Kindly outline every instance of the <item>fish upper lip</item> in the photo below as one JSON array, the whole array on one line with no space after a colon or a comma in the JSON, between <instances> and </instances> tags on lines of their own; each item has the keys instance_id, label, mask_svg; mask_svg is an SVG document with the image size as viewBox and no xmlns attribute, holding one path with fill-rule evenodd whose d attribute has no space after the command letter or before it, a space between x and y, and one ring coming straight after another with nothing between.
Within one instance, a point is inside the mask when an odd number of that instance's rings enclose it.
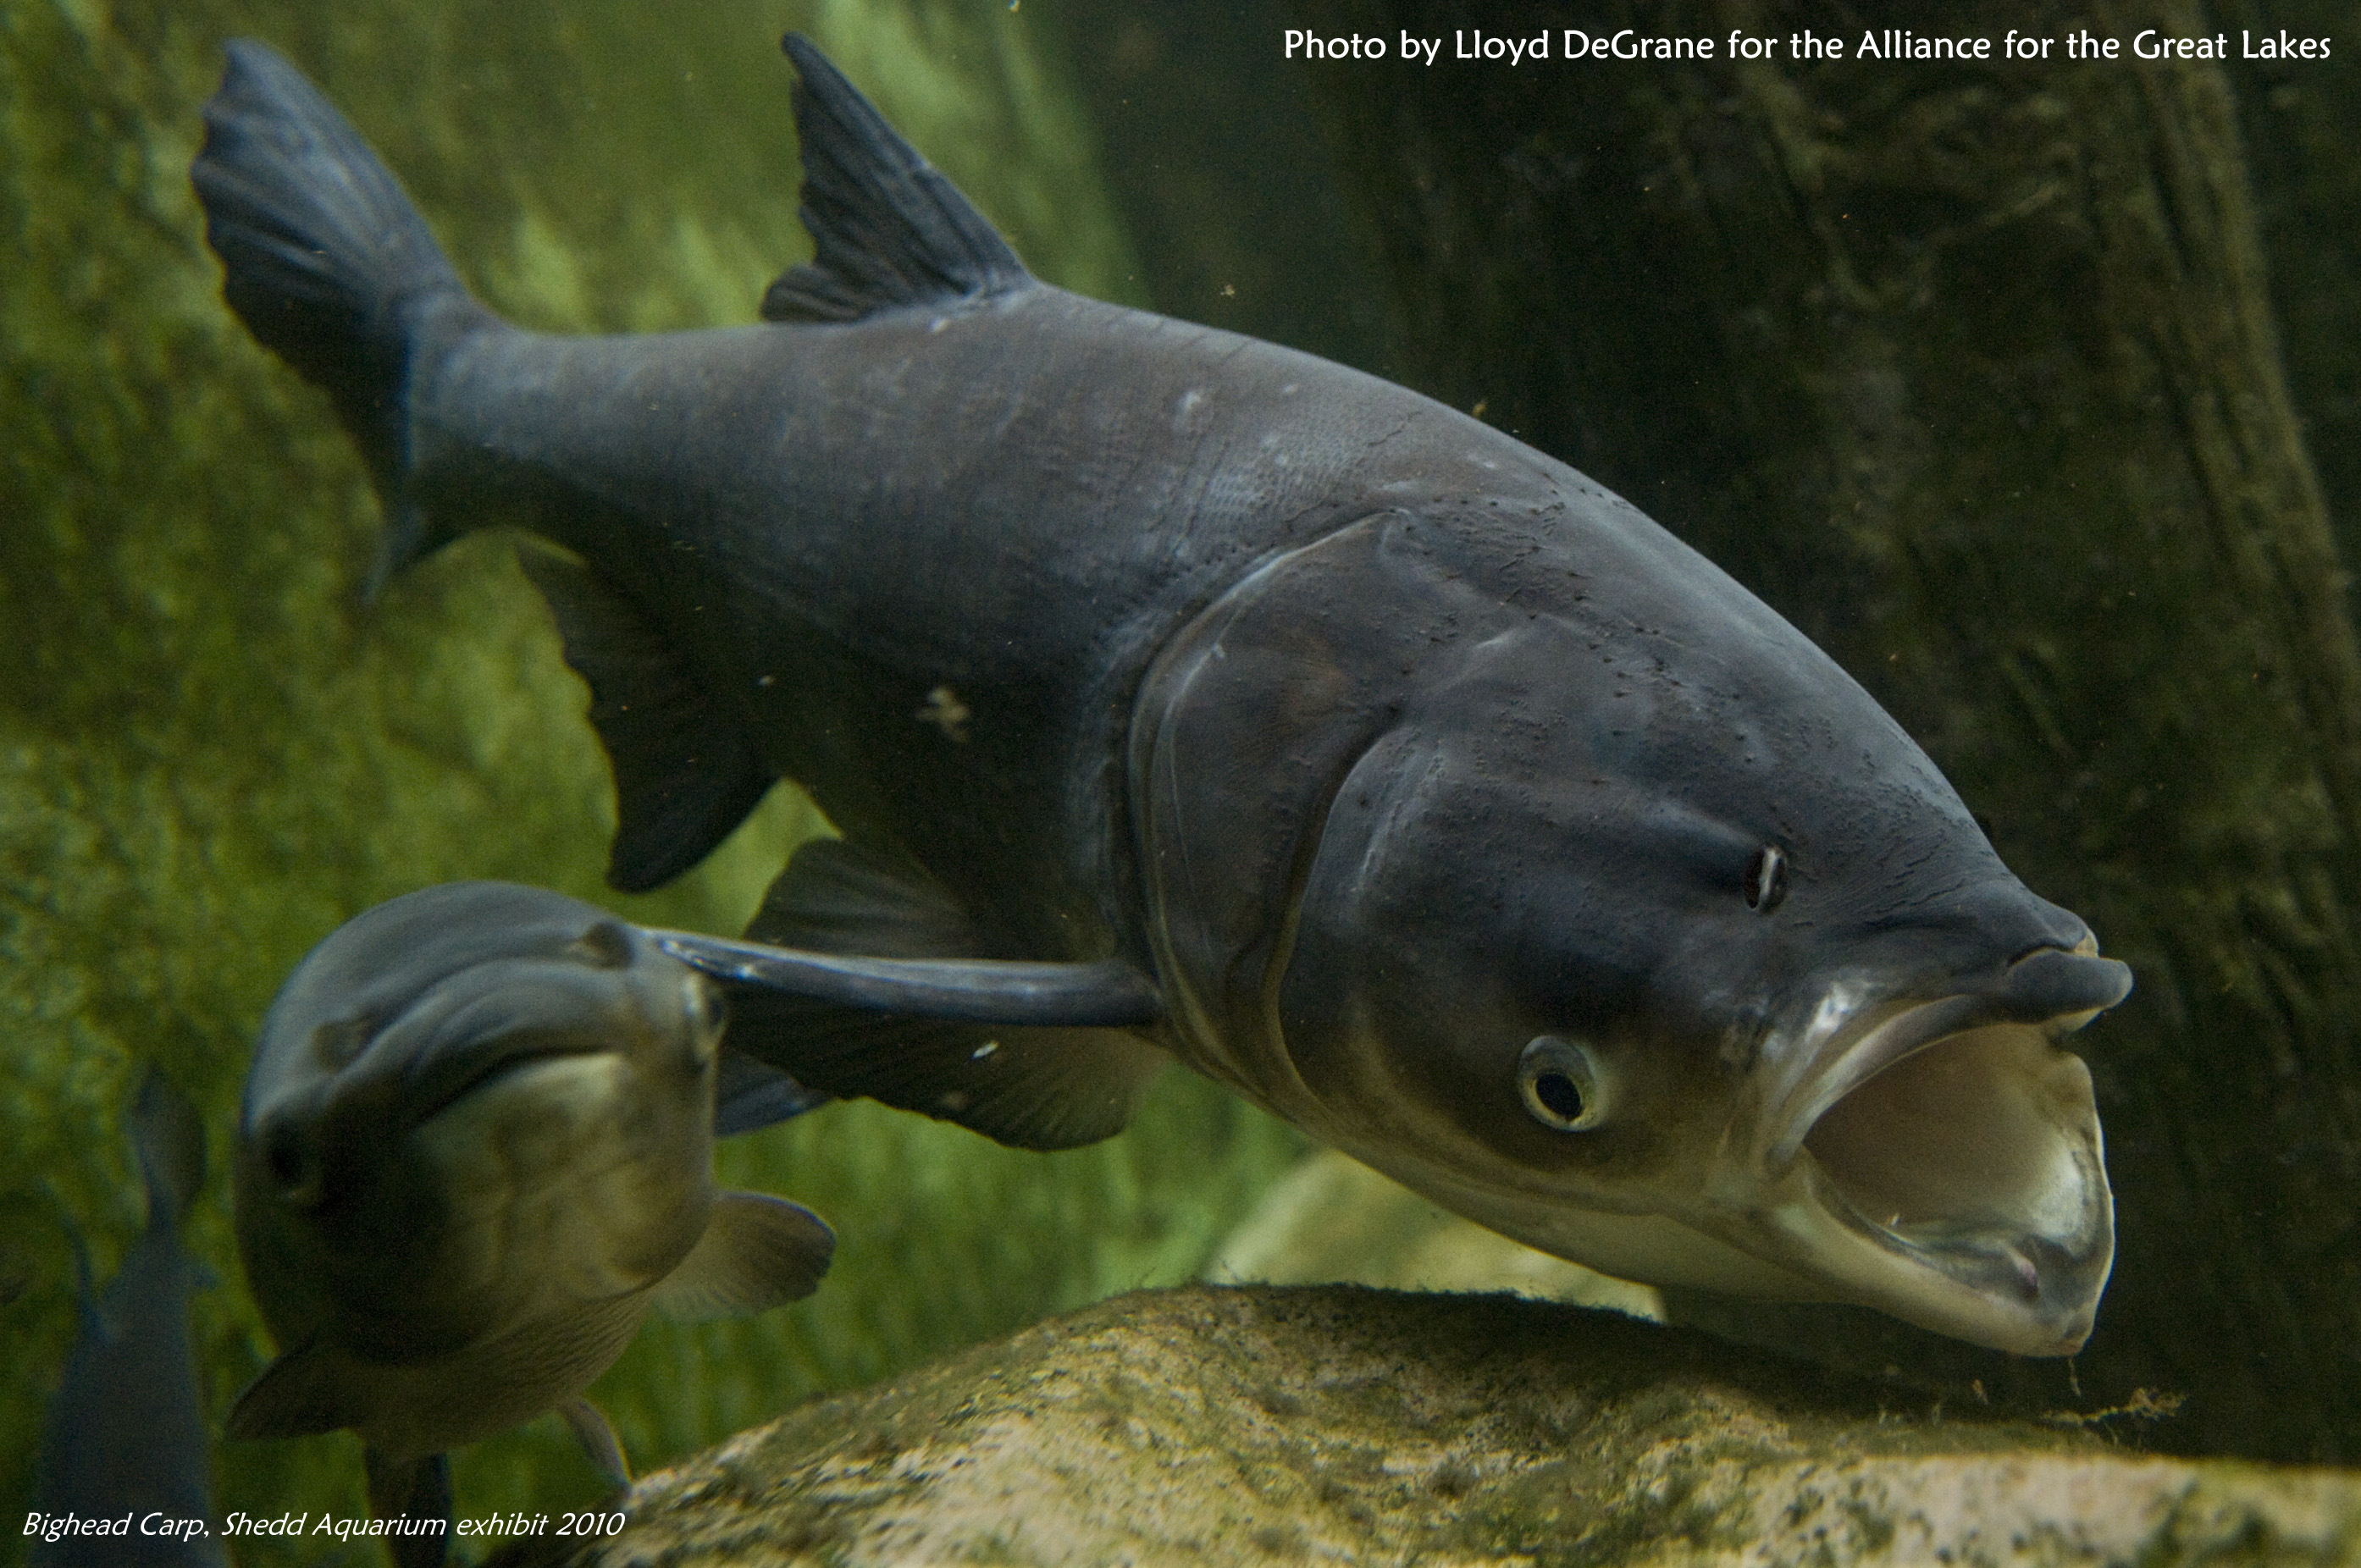
<instances>
[{"instance_id":1,"label":"fish upper lip","mask_svg":"<svg viewBox=\"0 0 2361 1568\"><path fill-rule=\"evenodd\" d=\"M2053 1038L2072 1031L2127 996L2133 982L2128 965L2097 956L2095 940L2087 937L2074 949L2043 947L2016 959L1988 986L1935 998L1861 1007L1812 1054L1824 1069L1806 1071L1781 1114L1771 1121L1778 1134L1763 1152L1768 1170L1784 1170L1793 1164L1819 1117L1849 1094L1897 1062L1949 1036L1987 1025L2015 1023L2045 1027Z\"/></svg>"},{"instance_id":2,"label":"fish upper lip","mask_svg":"<svg viewBox=\"0 0 2361 1568\"><path fill-rule=\"evenodd\" d=\"M422 1073L406 1087L403 1124L413 1127L423 1125L492 1080L522 1067L542 1061L604 1054L608 1047L600 1041L550 1033L522 1033L500 1040L498 1048L459 1060L439 1064L445 1070Z\"/></svg>"}]
</instances>

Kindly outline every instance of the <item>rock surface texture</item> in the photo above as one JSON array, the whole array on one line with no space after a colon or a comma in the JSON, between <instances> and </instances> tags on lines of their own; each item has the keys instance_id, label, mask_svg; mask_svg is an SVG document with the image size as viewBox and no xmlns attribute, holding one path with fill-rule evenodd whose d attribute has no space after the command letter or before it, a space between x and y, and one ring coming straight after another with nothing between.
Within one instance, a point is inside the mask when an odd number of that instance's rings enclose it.
<instances>
[{"instance_id":1,"label":"rock surface texture","mask_svg":"<svg viewBox=\"0 0 2361 1568\"><path fill-rule=\"evenodd\" d=\"M862 1393L818 1401L633 1487L622 1532L590 1546L540 1541L497 1560L507 1564L939 1563L1129 1564L1338 1562L1392 1564L2361 1563L2361 1476L2350 1472L2143 1457L2110 1440L2106 1415L2004 1422L1944 1408L1903 1408L1871 1384L1839 1382L1677 1329L1516 1298L1401 1294L1356 1288L1190 1288L1135 1293L961 1354Z\"/></svg>"}]
</instances>

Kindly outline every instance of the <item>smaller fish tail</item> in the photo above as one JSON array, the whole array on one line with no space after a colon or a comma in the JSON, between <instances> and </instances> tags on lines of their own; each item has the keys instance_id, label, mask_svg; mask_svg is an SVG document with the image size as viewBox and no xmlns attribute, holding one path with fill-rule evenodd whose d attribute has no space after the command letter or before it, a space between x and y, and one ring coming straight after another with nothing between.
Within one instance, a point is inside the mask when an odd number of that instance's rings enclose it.
<instances>
[{"instance_id":1,"label":"smaller fish tail","mask_svg":"<svg viewBox=\"0 0 2361 1568\"><path fill-rule=\"evenodd\" d=\"M225 266L224 297L258 340L327 394L369 464L390 521L369 588L445 541L432 534L411 495L407 392L422 348L489 318L471 298L402 186L338 110L289 62L257 40L229 41L223 83L203 111L206 137L190 174L206 217L206 237Z\"/></svg>"}]
</instances>

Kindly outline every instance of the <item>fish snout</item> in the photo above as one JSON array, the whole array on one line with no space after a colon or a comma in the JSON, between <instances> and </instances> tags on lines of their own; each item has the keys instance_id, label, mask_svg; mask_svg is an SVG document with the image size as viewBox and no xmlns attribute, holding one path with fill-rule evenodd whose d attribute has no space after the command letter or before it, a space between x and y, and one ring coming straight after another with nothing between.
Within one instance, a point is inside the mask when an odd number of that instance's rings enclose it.
<instances>
[{"instance_id":1,"label":"fish snout","mask_svg":"<svg viewBox=\"0 0 2361 1568\"><path fill-rule=\"evenodd\" d=\"M2026 954L2008 966L1989 995L1996 1014L2014 1022L2048 1025L2056 1036L2072 1032L2092 1017L2126 999L2133 987L2133 974L2127 964L2098 956L2095 938L2085 932L2081 942L2070 950L2048 946Z\"/></svg>"}]
</instances>

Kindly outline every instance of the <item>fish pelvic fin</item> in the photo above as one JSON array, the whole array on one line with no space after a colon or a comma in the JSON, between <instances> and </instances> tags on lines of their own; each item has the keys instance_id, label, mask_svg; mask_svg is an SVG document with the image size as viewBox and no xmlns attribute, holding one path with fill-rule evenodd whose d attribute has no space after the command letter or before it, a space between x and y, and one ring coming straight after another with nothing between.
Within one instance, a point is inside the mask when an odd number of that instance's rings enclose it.
<instances>
[{"instance_id":1,"label":"fish pelvic fin","mask_svg":"<svg viewBox=\"0 0 2361 1568\"><path fill-rule=\"evenodd\" d=\"M591 688L590 719L607 752L617 793L618 828L610 850L608 881L620 891L641 893L664 883L701 861L751 813L774 780L752 745L747 726L692 671L678 651L625 596L577 560L547 545L531 542L520 547L520 562L555 615L567 663Z\"/></svg>"},{"instance_id":2,"label":"fish pelvic fin","mask_svg":"<svg viewBox=\"0 0 2361 1568\"><path fill-rule=\"evenodd\" d=\"M203 112L206 136L190 174L206 219L206 239L224 263L224 297L256 338L326 394L369 466L390 521L368 585L372 595L392 574L451 537L434 532L411 494L407 390L423 344L492 320L470 297L402 186L339 111L291 64L258 40L230 40L224 81Z\"/></svg>"},{"instance_id":3,"label":"fish pelvic fin","mask_svg":"<svg viewBox=\"0 0 2361 1568\"><path fill-rule=\"evenodd\" d=\"M800 216L815 243L815 258L783 274L765 292L760 313L768 321L846 322L896 307L980 298L1028 287L1035 281L1007 243L945 176L929 165L807 38L791 31L782 44L798 74L793 103L804 176Z\"/></svg>"},{"instance_id":4,"label":"fish pelvic fin","mask_svg":"<svg viewBox=\"0 0 2361 1568\"><path fill-rule=\"evenodd\" d=\"M307 1436L360 1425L368 1414L353 1400L348 1362L312 1343L282 1354L253 1380L235 1399L225 1430L230 1439L244 1440Z\"/></svg>"},{"instance_id":5,"label":"fish pelvic fin","mask_svg":"<svg viewBox=\"0 0 2361 1568\"><path fill-rule=\"evenodd\" d=\"M1153 987L1122 964L1013 965L978 957L988 945L950 890L908 859L840 839L816 839L800 846L747 930L750 940L813 954L863 960L888 975L855 1001L821 993L821 974L799 980L785 966L750 965L733 977L725 944L709 944L715 962L668 948L724 982L731 1010L727 1046L787 1073L803 1088L842 1097L862 1096L958 1124L1015 1147L1055 1150L1094 1143L1122 1130L1166 1055L1126 1027L1154 1020Z\"/></svg>"},{"instance_id":6,"label":"fish pelvic fin","mask_svg":"<svg viewBox=\"0 0 2361 1568\"><path fill-rule=\"evenodd\" d=\"M401 1519L442 1527L388 1536L389 1554L396 1568L438 1568L446 1559L455 1509L448 1455L440 1453L412 1459L390 1460L374 1449L364 1449L364 1462L371 1516L379 1520Z\"/></svg>"},{"instance_id":7,"label":"fish pelvic fin","mask_svg":"<svg viewBox=\"0 0 2361 1568\"><path fill-rule=\"evenodd\" d=\"M728 1191L719 1194L705 1233L690 1254L653 1292L653 1310L675 1321L696 1321L755 1313L804 1299L816 1288L831 1261L836 1238L829 1227L810 1211L784 1199L756 1193Z\"/></svg>"},{"instance_id":8,"label":"fish pelvic fin","mask_svg":"<svg viewBox=\"0 0 2361 1568\"><path fill-rule=\"evenodd\" d=\"M719 1063L714 1124L716 1136L729 1137L767 1127L791 1119L829 1102L832 1096L799 1084L792 1076L744 1052L730 1048L725 1041Z\"/></svg>"},{"instance_id":9,"label":"fish pelvic fin","mask_svg":"<svg viewBox=\"0 0 2361 1568\"><path fill-rule=\"evenodd\" d=\"M585 1453L612 1488L620 1490L629 1486L631 1477L620 1441L604 1414L588 1399L578 1396L560 1403L555 1409Z\"/></svg>"}]
</instances>

